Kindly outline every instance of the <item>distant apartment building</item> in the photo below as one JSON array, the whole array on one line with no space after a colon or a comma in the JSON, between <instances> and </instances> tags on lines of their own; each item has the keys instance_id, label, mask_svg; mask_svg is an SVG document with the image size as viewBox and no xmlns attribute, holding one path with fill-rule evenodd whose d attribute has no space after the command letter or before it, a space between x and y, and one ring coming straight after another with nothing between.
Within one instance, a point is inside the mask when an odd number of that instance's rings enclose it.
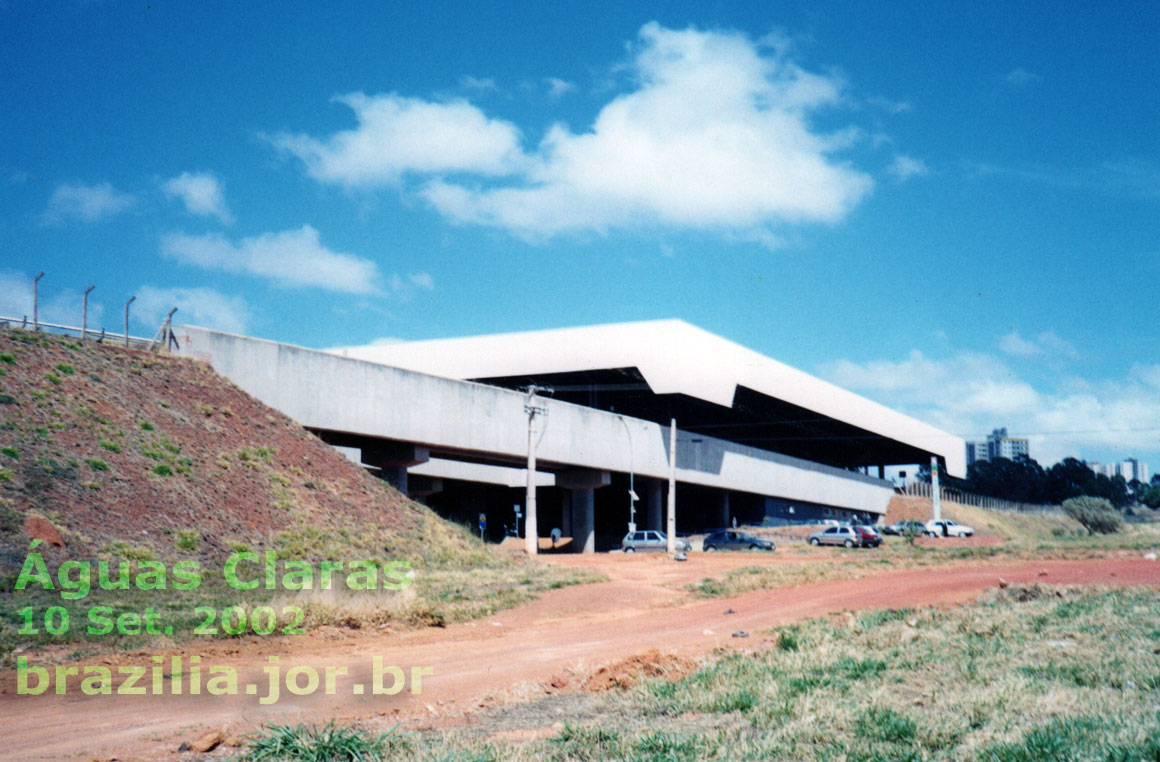
<instances>
[{"instance_id":1,"label":"distant apartment building","mask_svg":"<svg viewBox=\"0 0 1160 762\"><path fill-rule=\"evenodd\" d=\"M984 440L971 441L966 443L966 457L968 465L978 461L989 461L1000 458L1012 460L1021 455L1029 457L1029 439L1009 436L1007 428L997 428Z\"/></svg>"},{"instance_id":2,"label":"distant apartment building","mask_svg":"<svg viewBox=\"0 0 1160 762\"><path fill-rule=\"evenodd\" d=\"M1150 473L1148 464L1131 457L1116 463L1104 463L1094 462L1088 465L1096 474L1101 474L1110 478L1114 476L1121 476L1127 483L1135 480L1148 485L1150 478Z\"/></svg>"},{"instance_id":3,"label":"distant apartment building","mask_svg":"<svg viewBox=\"0 0 1160 762\"><path fill-rule=\"evenodd\" d=\"M980 440L978 441L970 441L966 442L966 459L968 466L978 461L988 461L989 459L986 440Z\"/></svg>"},{"instance_id":4,"label":"distant apartment building","mask_svg":"<svg viewBox=\"0 0 1160 762\"><path fill-rule=\"evenodd\" d=\"M1121 476L1128 482L1136 480L1146 485L1149 481L1148 465L1133 458L1129 458L1116 464L1116 474Z\"/></svg>"}]
</instances>

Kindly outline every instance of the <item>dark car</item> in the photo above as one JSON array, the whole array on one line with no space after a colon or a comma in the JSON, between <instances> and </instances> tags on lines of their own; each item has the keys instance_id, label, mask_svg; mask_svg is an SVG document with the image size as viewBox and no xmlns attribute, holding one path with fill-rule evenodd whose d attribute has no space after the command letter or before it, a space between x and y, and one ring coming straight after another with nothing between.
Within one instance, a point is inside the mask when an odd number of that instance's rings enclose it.
<instances>
[{"instance_id":1,"label":"dark car","mask_svg":"<svg viewBox=\"0 0 1160 762\"><path fill-rule=\"evenodd\" d=\"M895 535L904 535L908 533L912 533L918 536L922 536L926 534L926 528L923 522L913 519L907 519L884 527L882 531L886 534Z\"/></svg>"},{"instance_id":2,"label":"dark car","mask_svg":"<svg viewBox=\"0 0 1160 762\"><path fill-rule=\"evenodd\" d=\"M775 550L774 542L757 537L751 534L734 530L720 530L711 533L705 537L702 546L704 551L750 549L758 549L771 551Z\"/></svg>"}]
</instances>

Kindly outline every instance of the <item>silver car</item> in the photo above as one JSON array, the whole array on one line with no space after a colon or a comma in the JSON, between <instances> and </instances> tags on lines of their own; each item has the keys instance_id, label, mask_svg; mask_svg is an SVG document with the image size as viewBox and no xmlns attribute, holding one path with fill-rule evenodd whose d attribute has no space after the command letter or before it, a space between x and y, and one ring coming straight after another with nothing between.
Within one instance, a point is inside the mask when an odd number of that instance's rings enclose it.
<instances>
[{"instance_id":1,"label":"silver car","mask_svg":"<svg viewBox=\"0 0 1160 762\"><path fill-rule=\"evenodd\" d=\"M655 530L641 530L626 534L622 541L621 546L624 552L629 553L640 551L668 552L668 539L666 533ZM679 551L691 551L691 544L687 541L678 538L675 542L675 549Z\"/></svg>"},{"instance_id":2,"label":"silver car","mask_svg":"<svg viewBox=\"0 0 1160 762\"><path fill-rule=\"evenodd\" d=\"M824 544L833 545L843 545L850 548L862 545L862 537L852 526L844 525L842 526L831 526L809 535L808 540L809 544L815 546Z\"/></svg>"}]
</instances>

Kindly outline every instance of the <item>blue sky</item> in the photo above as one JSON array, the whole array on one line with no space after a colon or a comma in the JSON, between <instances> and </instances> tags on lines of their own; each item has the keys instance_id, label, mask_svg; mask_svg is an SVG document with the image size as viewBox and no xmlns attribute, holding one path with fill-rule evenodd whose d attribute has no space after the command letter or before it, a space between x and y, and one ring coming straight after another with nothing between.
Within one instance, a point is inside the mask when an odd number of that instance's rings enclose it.
<instances>
[{"instance_id":1,"label":"blue sky","mask_svg":"<svg viewBox=\"0 0 1160 762\"><path fill-rule=\"evenodd\" d=\"M124 300L136 294L134 331L150 335L171 305L188 321L318 348L676 316L970 438L1001 425L1032 439L1032 455L1047 463L1069 454L1104 461L1135 455L1160 465L1160 358L1155 284L1160 273L1160 6L1149 3L816 3L283 3L278 8L236 3L9 2L0 11L0 314L29 311L28 280L39 271L45 317L76 324L82 289L95 283L91 321L116 329Z\"/></svg>"}]
</instances>

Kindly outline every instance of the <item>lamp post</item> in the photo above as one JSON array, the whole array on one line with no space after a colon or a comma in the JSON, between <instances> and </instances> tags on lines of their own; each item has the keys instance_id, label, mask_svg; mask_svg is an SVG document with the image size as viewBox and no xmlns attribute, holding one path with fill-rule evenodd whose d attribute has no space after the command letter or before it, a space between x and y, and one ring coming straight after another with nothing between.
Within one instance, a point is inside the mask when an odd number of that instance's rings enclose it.
<instances>
[{"instance_id":1,"label":"lamp post","mask_svg":"<svg viewBox=\"0 0 1160 762\"><path fill-rule=\"evenodd\" d=\"M634 455L631 431L622 414L617 416L625 429L628 437L629 449L629 473L630 481L628 493L630 514L629 531L634 531L636 526L635 515L636 510L635 503L639 498L634 488Z\"/></svg>"}]
</instances>

